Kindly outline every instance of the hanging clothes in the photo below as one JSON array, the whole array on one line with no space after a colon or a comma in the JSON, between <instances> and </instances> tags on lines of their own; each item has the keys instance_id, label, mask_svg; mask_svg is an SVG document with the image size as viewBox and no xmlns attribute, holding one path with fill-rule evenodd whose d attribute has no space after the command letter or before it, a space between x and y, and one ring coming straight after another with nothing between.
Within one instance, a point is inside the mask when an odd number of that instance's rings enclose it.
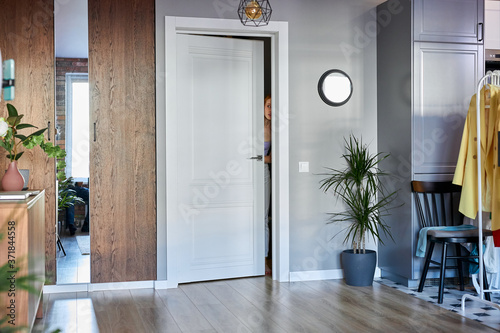
<instances>
[{"instance_id":1,"label":"hanging clothes","mask_svg":"<svg viewBox=\"0 0 500 333\"><path fill-rule=\"evenodd\" d=\"M483 252L483 260L484 268L488 274L488 281L497 281L492 285L496 289L500 289L500 275L498 271L500 267L500 248L495 248L493 241L493 237L486 237L485 243L485 248ZM487 229L491 229L490 212L483 212L482 217L482 224L483 228ZM477 219L471 219L467 217L464 217L463 224L466 225L473 225L477 227L478 223ZM477 247L471 244L465 245L463 244L465 248L471 251L474 247L477 252Z\"/></svg>"},{"instance_id":2,"label":"hanging clothes","mask_svg":"<svg viewBox=\"0 0 500 333\"><path fill-rule=\"evenodd\" d=\"M500 88L494 85L487 85L480 91L480 101L481 157L482 201L483 205L482 210L492 213L492 231L500 236L500 171L496 164L498 160L498 148L497 135L500 119L499 98ZM477 196L477 139L476 94L471 100L464 128L458 160L454 176L453 183L462 186L462 192L459 209L461 213L470 218L474 219L478 213ZM498 238L494 245L500 246L500 237ZM484 107L489 104L489 108Z\"/></svg>"}]
</instances>

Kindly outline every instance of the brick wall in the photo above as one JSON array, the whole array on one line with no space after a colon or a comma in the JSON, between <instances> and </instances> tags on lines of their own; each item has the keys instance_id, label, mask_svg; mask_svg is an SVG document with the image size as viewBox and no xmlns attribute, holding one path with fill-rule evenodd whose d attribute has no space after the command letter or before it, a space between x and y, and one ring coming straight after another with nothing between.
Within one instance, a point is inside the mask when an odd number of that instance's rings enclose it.
<instances>
[{"instance_id":1,"label":"brick wall","mask_svg":"<svg viewBox=\"0 0 500 333\"><path fill-rule=\"evenodd\" d=\"M65 119L66 115L65 102L66 82L65 77L66 73L88 73L88 59L80 58L56 58L56 127L57 131L56 142L61 148L65 149Z\"/></svg>"},{"instance_id":2,"label":"brick wall","mask_svg":"<svg viewBox=\"0 0 500 333\"><path fill-rule=\"evenodd\" d=\"M66 73L88 73L88 59L78 58L56 58L56 128L57 132L56 139L56 144L65 150L65 128L66 108L65 104L66 82ZM75 205L75 224L80 228L85 216L85 205ZM65 212L59 212L58 217L59 221L65 222Z\"/></svg>"}]
</instances>

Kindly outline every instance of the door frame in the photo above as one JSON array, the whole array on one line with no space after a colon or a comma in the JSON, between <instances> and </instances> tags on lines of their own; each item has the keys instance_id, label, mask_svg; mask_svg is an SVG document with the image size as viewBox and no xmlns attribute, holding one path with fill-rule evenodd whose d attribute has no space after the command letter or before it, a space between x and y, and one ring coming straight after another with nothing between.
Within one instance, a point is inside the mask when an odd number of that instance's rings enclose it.
<instances>
[{"instance_id":1,"label":"door frame","mask_svg":"<svg viewBox=\"0 0 500 333\"><path fill-rule=\"evenodd\" d=\"M164 186L166 209L165 216L158 216L157 221L158 249L158 276L166 276L166 288L174 288L178 286L175 259L178 239L169 231L168 221L174 218L177 214L172 213L175 207L169 208L168 197L176 197L175 188L167 186L169 182L176 179L177 134L174 126L169 126L176 123L177 98L176 87L176 34L181 33L188 33L258 37L269 37L271 41L271 89L273 109L279 112L272 112L272 137L273 147L272 180L272 222L273 279L282 282L289 281L289 123L288 102L289 98L288 85L288 22L271 22L266 26L257 28L253 27L243 26L239 20L179 17L165 16L165 90L166 101L165 108L165 122L166 136L157 140L165 140L165 151L166 164L164 177L166 181L158 186ZM166 256L159 254L166 249Z\"/></svg>"}]
</instances>

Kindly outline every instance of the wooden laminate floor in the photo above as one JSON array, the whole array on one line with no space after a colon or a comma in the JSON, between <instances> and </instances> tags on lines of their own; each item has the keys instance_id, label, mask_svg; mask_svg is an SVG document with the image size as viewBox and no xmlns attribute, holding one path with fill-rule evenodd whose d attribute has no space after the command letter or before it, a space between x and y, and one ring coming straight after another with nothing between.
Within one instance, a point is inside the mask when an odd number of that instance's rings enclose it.
<instances>
[{"instance_id":1,"label":"wooden laminate floor","mask_svg":"<svg viewBox=\"0 0 500 333\"><path fill-rule=\"evenodd\" d=\"M45 294L44 299L44 318L37 321L34 332L50 332L57 328L65 332L214 332L425 332L497 332L487 326L386 286L376 283L371 287L349 287L341 280L334 280L290 283L277 283L266 277L256 277L221 281L185 284L176 289L161 290L145 289L55 294Z\"/></svg>"}]
</instances>

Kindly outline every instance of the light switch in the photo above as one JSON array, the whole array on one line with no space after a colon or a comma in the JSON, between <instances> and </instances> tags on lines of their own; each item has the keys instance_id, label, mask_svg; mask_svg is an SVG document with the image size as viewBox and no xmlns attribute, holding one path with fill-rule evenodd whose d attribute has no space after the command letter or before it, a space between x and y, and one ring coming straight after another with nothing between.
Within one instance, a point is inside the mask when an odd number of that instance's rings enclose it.
<instances>
[{"instance_id":1,"label":"light switch","mask_svg":"<svg viewBox=\"0 0 500 333\"><path fill-rule=\"evenodd\" d=\"M309 162L299 162L299 172L309 172Z\"/></svg>"}]
</instances>

